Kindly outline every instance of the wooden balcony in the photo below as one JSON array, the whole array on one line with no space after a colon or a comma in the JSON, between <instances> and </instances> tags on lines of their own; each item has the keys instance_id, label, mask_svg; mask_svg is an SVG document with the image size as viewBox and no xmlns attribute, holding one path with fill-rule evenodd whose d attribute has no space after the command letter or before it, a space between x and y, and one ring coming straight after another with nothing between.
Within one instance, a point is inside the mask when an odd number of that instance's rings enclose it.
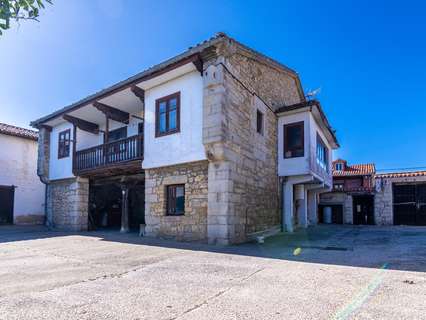
<instances>
[{"instance_id":1,"label":"wooden balcony","mask_svg":"<svg viewBox=\"0 0 426 320\"><path fill-rule=\"evenodd\" d=\"M74 155L73 168L74 174L80 176L88 176L125 173L142 171L140 162L143 158L143 135L136 135L127 138L104 144L82 150L76 151Z\"/></svg>"}]
</instances>

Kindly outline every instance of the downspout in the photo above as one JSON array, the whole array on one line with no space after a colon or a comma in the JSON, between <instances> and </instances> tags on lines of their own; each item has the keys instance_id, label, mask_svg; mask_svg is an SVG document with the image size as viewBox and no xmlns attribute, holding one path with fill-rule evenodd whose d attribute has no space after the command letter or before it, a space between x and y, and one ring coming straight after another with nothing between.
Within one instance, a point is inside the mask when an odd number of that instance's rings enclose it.
<instances>
[{"instance_id":1,"label":"downspout","mask_svg":"<svg viewBox=\"0 0 426 320\"><path fill-rule=\"evenodd\" d=\"M38 156L37 171L37 175L42 183L45 185L44 204L44 214L45 216L44 223L47 227L51 227L51 221L48 220L48 203L47 205L48 199L48 183L49 185L48 172L49 164L46 166L45 162L49 160L49 153L46 149L46 145L50 148L50 135L51 127L41 127L37 128L39 129L38 146ZM46 135L49 135L47 139ZM45 171L47 167L47 172ZM43 150L40 149L43 148Z\"/></svg>"}]
</instances>

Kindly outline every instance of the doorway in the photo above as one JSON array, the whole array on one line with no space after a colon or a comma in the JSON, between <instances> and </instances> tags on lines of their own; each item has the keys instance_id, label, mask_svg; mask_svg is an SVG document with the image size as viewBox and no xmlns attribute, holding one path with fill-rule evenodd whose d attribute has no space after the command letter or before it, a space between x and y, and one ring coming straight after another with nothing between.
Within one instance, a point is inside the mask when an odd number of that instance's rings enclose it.
<instances>
[{"instance_id":1,"label":"doorway","mask_svg":"<svg viewBox=\"0 0 426 320\"><path fill-rule=\"evenodd\" d=\"M14 200L14 189L16 189L12 186L0 186L0 224L13 224L13 220Z\"/></svg>"},{"instance_id":2,"label":"doorway","mask_svg":"<svg viewBox=\"0 0 426 320\"><path fill-rule=\"evenodd\" d=\"M374 216L374 195L362 195L360 196L353 196L353 224L358 225L375 225Z\"/></svg>"}]
</instances>

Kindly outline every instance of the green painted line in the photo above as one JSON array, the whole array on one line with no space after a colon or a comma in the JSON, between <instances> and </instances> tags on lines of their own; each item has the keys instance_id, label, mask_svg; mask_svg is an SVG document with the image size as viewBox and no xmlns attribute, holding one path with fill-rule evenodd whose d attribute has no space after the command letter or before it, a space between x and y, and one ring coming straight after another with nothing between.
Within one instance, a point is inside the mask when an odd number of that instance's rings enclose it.
<instances>
[{"instance_id":1,"label":"green painted line","mask_svg":"<svg viewBox=\"0 0 426 320\"><path fill-rule=\"evenodd\" d=\"M387 262L381 266L379 274L369 283L367 287L362 290L352 301L338 312L333 319L338 320L343 320L348 319L348 317L363 305L370 296L371 296L381 283L383 279L385 270L388 266Z\"/></svg>"}]
</instances>

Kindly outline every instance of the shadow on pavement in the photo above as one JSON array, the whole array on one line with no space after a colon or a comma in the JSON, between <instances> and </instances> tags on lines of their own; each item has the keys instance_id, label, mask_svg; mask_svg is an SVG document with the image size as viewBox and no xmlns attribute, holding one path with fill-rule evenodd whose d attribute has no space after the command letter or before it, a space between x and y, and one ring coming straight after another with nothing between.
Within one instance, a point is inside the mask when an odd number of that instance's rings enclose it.
<instances>
[{"instance_id":1,"label":"shadow on pavement","mask_svg":"<svg viewBox=\"0 0 426 320\"><path fill-rule=\"evenodd\" d=\"M199 243L178 242L169 240L145 237L139 237L137 233L122 234L116 231L67 232L59 231L52 231L42 226L0 226L0 244L9 242L24 241L57 237L65 237L74 235L98 238L102 241L185 250L220 253L321 264L339 265L354 267L379 268L386 266L386 269L422 272L426 272L426 227L418 227L392 226L388 227L370 226L320 225L318 226L299 230L291 234L287 233L282 233L269 238L262 244L254 243L226 246L218 246Z\"/></svg>"}]
</instances>

